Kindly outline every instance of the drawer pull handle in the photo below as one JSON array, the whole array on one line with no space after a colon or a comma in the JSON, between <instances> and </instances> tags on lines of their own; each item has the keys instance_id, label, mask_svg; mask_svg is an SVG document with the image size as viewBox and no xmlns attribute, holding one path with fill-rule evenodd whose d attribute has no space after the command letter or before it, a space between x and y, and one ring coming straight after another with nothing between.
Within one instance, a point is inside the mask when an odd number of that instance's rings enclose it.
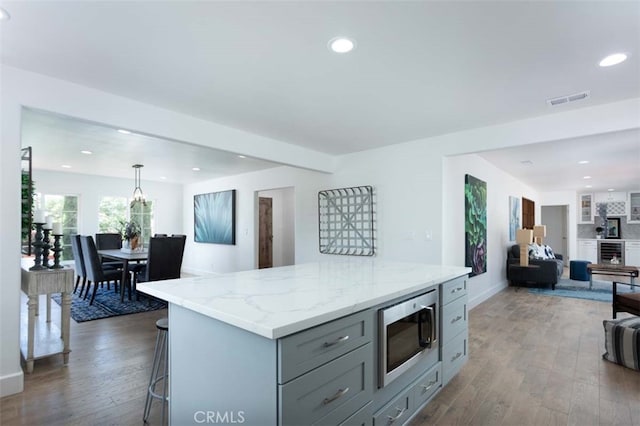
<instances>
[{"instance_id":1,"label":"drawer pull handle","mask_svg":"<svg viewBox=\"0 0 640 426\"><path fill-rule=\"evenodd\" d=\"M455 356L451 358L451 362L455 361L456 360L462 356L462 352L458 352Z\"/></svg>"},{"instance_id":2,"label":"drawer pull handle","mask_svg":"<svg viewBox=\"0 0 640 426\"><path fill-rule=\"evenodd\" d=\"M338 338L332 342L325 342L323 346L326 348L342 343L348 340L349 339L349 335L345 335L347 336L342 336Z\"/></svg>"},{"instance_id":3,"label":"drawer pull handle","mask_svg":"<svg viewBox=\"0 0 640 426\"><path fill-rule=\"evenodd\" d=\"M388 417L388 421L387 424L390 425L396 422L404 413L406 409L407 408L403 408L401 409L397 407L396 406L397 414L395 417L390 416L386 416Z\"/></svg>"},{"instance_id":4,"label":"drawer pull handle","mask_svg":"<svg viewBox=\"0 0 640 426\"><path fill-rule=\"evenodd\" d=\"M332 402L337 399L341 398L343 396L349 391L349 387L348 387L344 389L340 389L332 396L323 400L323 405L326 405Z\"/></svg>"},{"instance_id":5,"label":"drawer pull handle","mask_svg":"<svg viewBox=\"0 0 640 426\"><path fill-rule=\"evenodd\" d=\"M452 288L451 294L453 294L457 292L461 291L464 289L461 287L453 289Z\"/></svg>"},{"instance_id":6,"label":"drawer pull handle","mask_svg":"<svg viewBox=\"0 0 640 426\"><path fill-rule=\"evenodd\" d=\"M458 315L460 316L458 316L452 320L451 319L451 324L452 324L462 319L462 316Z\"/></svg>"},{"instance_id":7,"label":"drawer pull handle","mask_svg":"<svg viewBox=\"0 0 640 426\"><path fill-rule=\"evenodd\" d=\"M435 380L430 382L426 385L421 385L421 386L425 392L432 388L437 382L437 380Z\"/></svg>"}]
</instances>

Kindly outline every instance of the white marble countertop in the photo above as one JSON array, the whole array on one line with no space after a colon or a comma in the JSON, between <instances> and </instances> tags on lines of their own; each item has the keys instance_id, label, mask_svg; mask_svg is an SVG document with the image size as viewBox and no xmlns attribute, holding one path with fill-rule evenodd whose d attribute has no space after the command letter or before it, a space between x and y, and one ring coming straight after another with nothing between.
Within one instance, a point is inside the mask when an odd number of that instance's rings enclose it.
<instances>
[{"instance_id":1,"label":"white marble countertop","mask_svg":"<svg viewBox=\"0 0 640 426\"><path fill-rule=\"evenodd\" d=\"M469 273L471 269L467 267L429 265L425 264L383 261L372 258L351 258L275 268L144 283L137 283L138 290L199 313L271 339L277 339L358 311L369 308L428 287Z\"/></svg>"}]
</instances>

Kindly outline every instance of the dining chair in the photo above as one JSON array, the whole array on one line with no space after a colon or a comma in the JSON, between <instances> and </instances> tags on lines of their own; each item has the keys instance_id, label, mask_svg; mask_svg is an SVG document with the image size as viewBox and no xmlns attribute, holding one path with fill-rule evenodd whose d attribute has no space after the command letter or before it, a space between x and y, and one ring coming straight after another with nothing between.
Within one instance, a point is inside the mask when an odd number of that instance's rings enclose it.
<instances>
[{"instance_id":1,"label":"dining chair","mask_svg":"<svg viewBox=\"0 0 640 426\"><path fill-rule=\"evenodd\" d=\"M80 288L79 296L81 297L84 290L87 279L86 270L83 257L82 251L80 245L80 235L71 235L71 241L72 253L74 258L76 279L74 290L74 294L77 290L81 280L82 280L82 284Z\"/></svg>"},{"instance_id":2,"label":"dining chair","mask_svg":"<svg viewBox=\"0 0 640 426\"><path fill-rule=\"evenodd\" d=\"M97 250L103 250L118 249L122 248L122 236L118 233L95 233L95 243ZM117 269L121 269L123 266L122 262L119 262L102 258L101 257L101 262L105 268Z\"/></svg>"},{"instance_id":3,"label":"dining chair","mask_svg":"<svg viewBox=\"0 0 640 426\"><path fill-rule=\"evenodd\" d=\"M97 290L99 284L106 283L113 281L117 284L121 278L121 271L116 269L104 269L100 260L95 243L92 236L81 236L80 239L81 245L87 276L90 283L93 283L93 290L89 305L92 305L94 301ZM90 288L88 286L84 298L86 299Z\"/></svg>"},{"instance_id":4,"label":"dining chair","mask_svg":"<svg viewBox=\"0 0 640 426\"><path fill-rule=\"evenodd\" d=\"M186 236L172 236L170 237L154 237L150 239L148 247L148 256L146 265L142 270L132 275L132 280L133 292L136 293L136 286L137 282L142 282L155 281L180 278L181 267L186 239Z\"/></svg>"}]
</instances>

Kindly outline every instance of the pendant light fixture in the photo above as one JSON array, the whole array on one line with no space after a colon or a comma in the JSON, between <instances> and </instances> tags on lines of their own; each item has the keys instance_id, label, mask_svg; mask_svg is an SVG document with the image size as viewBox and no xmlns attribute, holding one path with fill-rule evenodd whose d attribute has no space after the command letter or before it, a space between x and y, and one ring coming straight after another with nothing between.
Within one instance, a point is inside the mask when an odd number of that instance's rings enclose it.
<instances>
[{"instance_id":1,"label":"pendant light fixture","mask_svg":"<svg viewBox=\"0 0 640 426\"><path fill-rule=\"evenodd\" d=\"M135 171L134 180L135 178L135 186L133 194L133 198L131 202L130 207L134 207L135 203L141 202L146 207L146 200L142 191L140 184L141 168L145 166L139 164L135 164L131 167L133 167Z\"/></svg>"}]
</instances>

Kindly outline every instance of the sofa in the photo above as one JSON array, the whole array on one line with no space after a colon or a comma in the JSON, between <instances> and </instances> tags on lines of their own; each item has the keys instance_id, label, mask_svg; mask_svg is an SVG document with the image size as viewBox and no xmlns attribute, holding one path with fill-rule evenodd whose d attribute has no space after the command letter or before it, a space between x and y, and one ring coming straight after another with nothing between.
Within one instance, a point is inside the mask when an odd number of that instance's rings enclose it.
<instances>
[{"instance_id":1,"label":"sofa","mask_svg":"<svg viewBox=\"0 0 640 426\"><path fill-rule=\"evenodd\" d=\"M516 244L508 248L506 266L507 278L511 285L525 285L534 284L540 286L550 286L554 290L559 278L562 274L564 265L562 254L554 254L556 259L529 259L529 265L534 267L520 267L520 246Z\"/></svg>"}]
</instances>

